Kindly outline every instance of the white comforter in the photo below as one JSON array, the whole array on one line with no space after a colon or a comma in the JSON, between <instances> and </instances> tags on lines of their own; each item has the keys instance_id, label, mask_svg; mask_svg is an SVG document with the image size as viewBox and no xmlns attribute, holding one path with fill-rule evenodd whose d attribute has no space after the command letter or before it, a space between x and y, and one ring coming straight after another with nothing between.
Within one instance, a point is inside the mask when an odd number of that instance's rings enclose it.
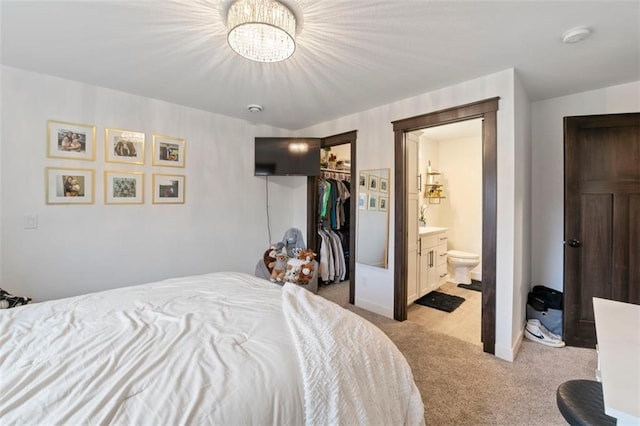
<instances>
[{"instance_id":1,"label":"white comforter","mask_svg":"<svg viewBox=\"0 0 640 426\"><path fill-rule=\"evenodd\" d=\"M130 287L0 311L0 424L11 424L172 424L346 424L366 417L353 417L352 406L365 413L379 412L386 401L372 401L368 385L350 371L339 371L355 359L363 359L366 368L386 377L377 383L393 386L398 397L388 402L393 417L379 417L397 424L410 424L423 418L417 389L406 387L411 374L400 354L366 361L367 354L337 349L323 359L299 358L317 350L318 342L310 338L311 350L300 336L318 336L318 340L334 339L331 345L370 349L366 342L354 341L342 332L331 338L323 328L313 331L316 324L301 324L303 317L315 316L313 309L332 309L354 315L323 300L304 302L311 294L297 287L285 289L249 275L233 273L216 273ZM349 380L364 392L342 393ZM316 367L323 372L321 377L308 376ZM389 346L390 342L382 335L377 345ZM340 401L335 401L334 391L340 390ZM346 354L352 357L349 362L339 358ZM389 381L386 372L398 378Z\"/></svg>"}]
</instances>

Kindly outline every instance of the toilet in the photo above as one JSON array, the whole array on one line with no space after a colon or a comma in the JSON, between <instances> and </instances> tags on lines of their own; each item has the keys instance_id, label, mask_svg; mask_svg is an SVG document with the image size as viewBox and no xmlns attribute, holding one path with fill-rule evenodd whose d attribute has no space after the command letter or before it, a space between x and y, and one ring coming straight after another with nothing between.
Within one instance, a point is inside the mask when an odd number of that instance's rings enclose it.
<instances>
[{"instance_id":1,"label":"toilet","mask_svg":"<svg viewBox=\"0 0 640 426\"><path fill-rule=\"evenodd\" d=\"M471 284L470 271L476 267L480 262L480 257L478 254L455 250L451 250L447 252L448 271L450 279L457 284Z\"/></svg>"}]
</instances>

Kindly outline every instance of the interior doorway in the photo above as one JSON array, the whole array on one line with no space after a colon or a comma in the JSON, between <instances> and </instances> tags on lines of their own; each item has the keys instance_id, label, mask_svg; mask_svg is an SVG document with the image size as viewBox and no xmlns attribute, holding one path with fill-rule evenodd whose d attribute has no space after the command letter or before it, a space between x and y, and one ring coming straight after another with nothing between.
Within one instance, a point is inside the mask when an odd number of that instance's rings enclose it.
<instances>
[{"instance_id":1,"label":"interior doorway","mask_svg":"<svg viewBox=\"0 0 640 426\"><path fill-rule=\"evenodd\" d=\"M349 271L348 275L349 279L349 303L354 305L355 299L355 276L356 242L357 188L352 188L349 200L349 240L348 267ZM316 250L318 246L318 222L316 213L318 209L319 200L318 195L318 177L307 177L307 236L308 246ZM358 181L357 175L356 156L357 130L351 131L326 137L321 139L321 148L328 148L342 145L349 144L350 156L350 182L355 185Z\"/></svg>"},{"instance_id":2,"label":"interior doorway","mask_svg":"<svg viewBox=\"0 0 640 426\"><path fill-rule=\"evenodd\" d=\"M395 137L394 151L395 155L395 187L396 201L395 205L394 297L394 319L401 321L407 320L407 295L408 259L407 250L408 242L407 203L409 183L407 179L407 132L478 118L483 119L482 134L482 254L482 316L481 335L484 352L495 354L496 310L496 240L497 172L497 114L499 97L481 101L393 122Z\"/></svg>"},{"instance_id":3,"label":"interior doorway","mask_svg":"<svg viewBox=\"0 0 640 426\"><path fill-rule=\"evenodd\" d=\"M408 227L408 310L407 319L429 330L434 331L477 345L481 345L481 294L482 271L479 263L482 257L482 119L471 119L407 133L408 152L406 161L414 167L407 170L409 182L416 181L417 196L409 190L407 219L409 224L419 222L417 232ZM419 250L413 250L414 241L418 242ZM435 236L437 245L432 245ZM412 148L414 140L417 146Z\"/></svg>"}]
</instances>

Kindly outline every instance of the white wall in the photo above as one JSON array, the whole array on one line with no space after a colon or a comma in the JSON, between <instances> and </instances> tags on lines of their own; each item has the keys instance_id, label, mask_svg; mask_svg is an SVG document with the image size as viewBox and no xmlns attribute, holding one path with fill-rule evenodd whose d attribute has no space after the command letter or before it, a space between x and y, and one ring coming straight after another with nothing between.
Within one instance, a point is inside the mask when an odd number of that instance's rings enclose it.
<instances>
[{"instance_id":1,"label":"white wall","mask_svg":"<svg viewBox=\"0 0 640 426\"><path fill-rule=\"evenodd\" d=\"M572 116L636 112L640 111L640 81L629 83L531 103L532 147L532 202L531 215L532 285L544 285L562 291L563 287L564 192L563 188L564 174L564 150L563 117Z\"/></svg>"},{"instance_id":2,"label":"white wall","mask_svg":"<svg viewBox=\"0 0 640 426\"><path fill-rule=\"evenodd\" d=\"M449 228L448 235L449 249L482 254L482 134L481 123L478 121L478 137L447 140L439 143L438 171L442 173L439 177L440 182L443 186L443 192L446 198L442 199L440 205L429 205L433 210L438 209L439 221L433 226L441 226Z\"/></svg>"},{"instance_id":3,"label":"white wall","mask_svg":"<svg viewBox=\"0 0 640 426\"><path fill-rule=\"evenodd\" d=\"M514 247L513 310L511 317L512 325L512 341L515 347L512 352L516 352L523 337L523 325L525 321L527 296L530 288L531 274L531 153L531 125L530 102L517 72L514 79L515 100L515 185L515 227L514 231L516 243Z\"/></svg>"},{"instance_id":4,"label":"white wall","mask_svg":"<svg viewBox=\"0 0 640 426\"><path fill-rule=\"evenodd\" d=\"M284 131L169 103L7 67L2 67L2 115L1 148L4 155L0 163L2 185L1 204L1 287L38 301L178 276L225 270L253 273L255 265L270 241L267 234L265 178L253 176L253 140L255 136L288 136ZM97 125L97 159L93 162L46 158L46 123L49 119ZM91 168L95 170L96 197L94 205L45 205L44 170L47 166ZM272 239L277 242L290 226L306 229L303 201L301 214L292 208L294 191L306 182L306 178L280 177L269 179ZM104 127L111 127L144 132L147 138L145 166L104 163ZM145 203L141 205L103 205L103 173L104 169L145 171ZM186 167L182 169L151 167L150 138L153 133L186 138ZM186 174L186 203L182 205L151 205L151 176L154 172ZM38 214L38 229L23 229L23 215L27 213Z\"/></svg>"},{"instance_id":5,"label":"white wall","mask_svg":"<svg viewBox=\"0 0 640 426\"><path fill-rule=\"evenodd\" d=\"M498 164L497 236L496 305L496 356L507 359L513 359L514 351L512 314L513 310L514 246L523 242L517 240L514 231L515 200L514 83L514 70L510 69L396 102L320 124L295 132L299 136L315 136L319 137L358 129L357 158L357 170L369 169L390 168L394 176L394 142L392 121L498 96L500 100L497 116ZM355 301L357 305L389 317L393 317L394 265L394 254L393 249L394 231L391 227L389 238L389 269L383 269L356 264ZM300 204L305 196L305 187L298 188L297 198ZM395 194L391 193L390 208L394 206ZM390 223L394 224L394 212L390 211Z\"/></svg>"}]
</instances>

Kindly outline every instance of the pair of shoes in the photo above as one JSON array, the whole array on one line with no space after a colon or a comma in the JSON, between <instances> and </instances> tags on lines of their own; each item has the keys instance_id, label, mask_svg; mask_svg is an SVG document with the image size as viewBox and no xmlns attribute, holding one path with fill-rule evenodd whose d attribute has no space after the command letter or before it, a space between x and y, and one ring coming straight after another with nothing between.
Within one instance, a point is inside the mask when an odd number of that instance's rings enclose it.
<instances>
[{"instance_id":1,"label":"pair of shoes","mask_svg":"<svg viewBox=\"0 0 640 426\"><path fill-rule=\"evenodd\" d=\"M536 319L529 319L525 327L524 336L530 340L535 341L542 344L553 347L564 347L565 345L560 336L552 333L543 325Z\"/></svg>"}]
</instances>

